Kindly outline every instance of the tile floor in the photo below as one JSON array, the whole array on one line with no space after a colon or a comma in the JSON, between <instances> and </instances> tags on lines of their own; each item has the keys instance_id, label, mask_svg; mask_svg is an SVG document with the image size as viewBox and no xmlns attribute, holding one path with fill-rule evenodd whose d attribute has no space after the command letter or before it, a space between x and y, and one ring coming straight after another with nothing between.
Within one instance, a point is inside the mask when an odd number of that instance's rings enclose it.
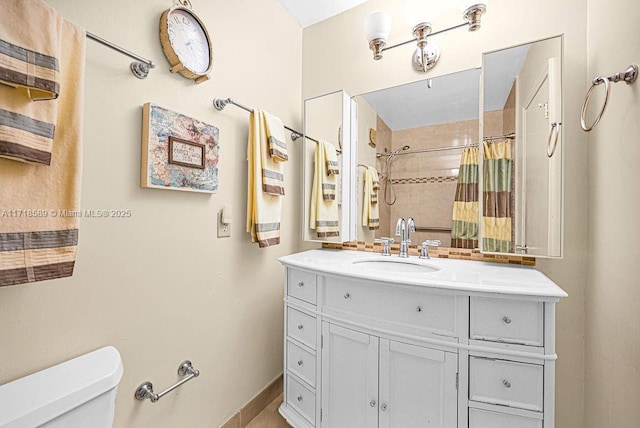
<instances>
[{"instance_id":1,"label":"tile floor","mask_svg":"<svg viewBox=\"0 0 640 428\"><path fill-rule=\"evenodd\" d=\"M281 394L249 423L245 428L290 428L290 427L282 416L278 412L278 408L283 400L282 394Z\"/></svg>"}]
</instances>

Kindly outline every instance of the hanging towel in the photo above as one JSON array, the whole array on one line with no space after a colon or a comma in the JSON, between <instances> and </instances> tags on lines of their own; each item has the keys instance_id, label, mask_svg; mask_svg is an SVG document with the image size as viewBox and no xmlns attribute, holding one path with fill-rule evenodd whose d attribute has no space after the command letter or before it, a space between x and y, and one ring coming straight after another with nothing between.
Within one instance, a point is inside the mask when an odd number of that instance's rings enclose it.
<instances>
[{"instance_id":1,"label":"hanging towel","mask_svg":"<svg viewBox=\"0 0 640 428\"><path fill-rule=\"evenodd\" d=\"M379 215L379 207L377 203L377 190L374 190L374 179L377 178L377 170L373 167L369 166L364 172L363 177L363 192L364 196L363 205L362 223L364 227L368 227L369 230L374 230L379 229L380 224ZM376 202L372 201L375 199Z\"/></svg>"},{"instance_id":2,"label":"hanging towel","mask_svg":"<svg viewBox=\"0 0 640 428\"><path fill-rule=\"evenodd\" d=\"M75 47L64 43L67 23L56 11L41 0L3 0L0 16L0 83L9 86L12 90L3 92L3 97L0 101L0 157L26 162L50 165L52 148L56 126L59 103L46 100L54 100L59 96L61 88L60 60L62 46L66 51ZM72 82L69 90L73 91L76 82Z\"/></svg>"},{"instance_id":3,"label":"hanging towel","mask_svg":"<svg viewBox=\"0 0 640 428\"><path fill-rule=\"evenodd\" d=\"M328 160L327 156L329 153L333 153L335 159L335 147L329 143L321 140L317 145L317 149L316 153L320 160L320 164L316 165L325 165L326 171L319 175L321 182L322 196L324 200L333 201L337 199L337 172L331 172L334 171L338 171ZM337 159L335 162L337 166ZM317 153L319 149L320 153Z\"/></svg>"},{"instance_id":4,"label":"hanging towel","mask_svg":"<svg viewBox=\"0 0 640 428\"><path fill-rule=\"evenodd\" d=\"M288 161L288 154L283 123L279 118L263 111L266 123L266 129L269 151L269 156L275 161L283 162Z\"/></svg>"},{"instance_id":5,"label":"hanging towel","mask_svg":"<svg viewBox=\"0 0 640 428\"><path fill-rule=\"evenodd\" d=\"M380 188L379 182L379 178L377 170L373 166L368 166L367 168L371 177L371 196L370 196L372 204L377 204L378 200L378 192Z\"/></svg>"},{"instance_id":6,"label":"hanging towel","mask_svg":"<svg viewBox=\"0 0 640 428\"><path fill-rule=\"evenodd\" d=\"M260 248L276 245L280 243L280 227L282 204L282 195L284 195L283 180L283 165L274 161L268 154L267 134L263 112L258 110L250 114L249 136L247 150L248 171L247 208L247 221L246 230L251 234L252 242L257 242Z\"/></svg>"},{"instance_id":7,"label":"hanging towel","mask_svg":"<svg viewBox=\"0 0 640 428\"><path fill-rule=\"evenodd\" d=\"M339 163L337 157L337 151L334 145L325 141L323 141L326 166L328 175L337 175L340 173L339 168Z\"/></svg>"},{"instance_id":8,"label":"hanging towel","mask_svg":"<svg viewBox=\"0 0 640 428\"><path fill-rule=\"evenodd\" d=\"M6 286L71 276L73 272L77 247L80 210L81 149L85 51L85 31L64 20L60 20L60 45L66 47L59 55L60 69L60 85L64 89L56 100L32 102L15 96L17 89L0 84L0 109L14 111L25 106L42 109L49 103L57 103L56 134L53 142L50 166L36 165L0 158L0 181L3 189L0 193L0 286ZM30 11L31 4L41 3L37 0L17 2ZM0 140L6 141L5 127ZM0 27L5 32L4 23Z\"/></svg>"},{"instance_id":9,"label":"hanging towel","mask_svg":"<svg viewBox=\"0 0 640 428\"><path fill-rule=\"evenodd\" d=\"M314 230L319 238L332 237L339 237L339 214L338 205L335 199L335 191L336 179L335 175L328 175L325 158L326 151L323 143L321 140L316 146L314 161L314 172L312 188L309 227ZM333 198L327 197L330 192L330 186L333 186Z\"/></svg>"}]
</instances>

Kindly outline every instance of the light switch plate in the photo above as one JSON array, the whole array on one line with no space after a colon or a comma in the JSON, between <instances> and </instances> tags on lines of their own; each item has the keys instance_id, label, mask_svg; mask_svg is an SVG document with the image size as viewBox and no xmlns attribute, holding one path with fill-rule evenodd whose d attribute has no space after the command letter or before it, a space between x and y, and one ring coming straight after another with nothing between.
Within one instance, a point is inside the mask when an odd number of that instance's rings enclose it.
<instances>
[{"instance_id":1,"label":"light switch plate","mask_svg":"<svg viewBox=\"0 0 640 428\"><path fill-rule=\"evenodd\" d=\"M222 217L222 213L220 210L217 214L217 224L218 222L217 231L217 237L219 238L226 237L230 237L231 233L231 224L226 224L221 221Z\"/></svg>"}]
</instances>

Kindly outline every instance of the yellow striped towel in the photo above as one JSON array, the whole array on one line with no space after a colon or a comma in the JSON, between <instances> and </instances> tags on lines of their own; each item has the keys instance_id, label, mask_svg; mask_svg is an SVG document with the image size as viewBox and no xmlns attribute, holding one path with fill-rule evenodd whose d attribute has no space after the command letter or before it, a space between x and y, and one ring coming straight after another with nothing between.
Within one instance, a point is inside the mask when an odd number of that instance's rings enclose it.
<instances>
[{"instance_id":1,"label":"yellow striped towel","mask_svg":"<svg viewBox=\"0 0 640 428\"><path fill-rule=\"evenodd\" d=\"M328 175L337 175L340 173L340 169L339 163L337 157L337 151L334 145L325 141L322 141L324 147L326 166Z\"/></svg>"},{"instance_id":2,"label":"yellow striped towel","mask_svg":"<svg viewBox=\"0 0 640 428\"><path fill-rule=\"evenodd\" d=\"M377 199L377 193L373 189L374 176L373 172L377 173L373 167L367 167L363 175L363 204L362 223L363 227L368 227L369 230L374 230L379 229L380 222L379 217L379 209L378 204L372 202L372 195L376 195Z\"/></svg>"},{"instance_id":3,"label":"yellow striped towel","mask_svg":"<svg viewBox=\"0 0 640 428\"><path fill-rule=\"evenodd\" d=\"M60 93L60 69L61 47L65 45L65 50L76 48L64 44L64 32L70 24L51 7L40 0L3 0L0 16L0 84L15 88L0 100L0 157L26 162L50 165L52 148L58 113L58 104L55 100ZM68 82L70 91L74 92L79 82Z\"/></svg>"},{"instance_id":4,"label":"yellow striped towel","mask_svg":"<svg viewBox=\"0 0 640 428\"><path fill-rule=\"evenodd\" d=\"M268 144L270 157L275 161L283 162L288 161L288 154L283 123L279 118L266 112L263 112L265 119Z\"/></svg>"},{"instance_id":5,"label":"yellow striped towel","mask_svg":"<svg viewBox=\"0 0 640 428\"><path fill-rule=\"evenodd\" d=\"M247 148L248 173L247 204L247 219L246 230L251 234L252 242L257 242L260 248L276 245L280 243L280 228L282 205L282 199L280 195L284 194L284 188L281 193L269 193L264 189L275 185L273 180L269 179L265 186L265 164L269 165L266 171L275 172L270 168L282 168L282 165L278 165L267 154L266 133L264 115L259 111L250 114L249 136ZM283 181L276 181L277 185L281 185ZM281 169L278 173L282 176Z\"/></svg>"},{"instance_id":6,"label":"yellow striped towel","mask_svg":"<svg viewBox=\"0 0 640 428\"><path fill-rule=\"evenodd\" d=\"M316 146L314 161L314 172L311 199L311 204L309 224L310 229L315 230L318 238L333 237L339 237L339 214L338 205L335 199L335 175L328 175L326 169L324 144L320 141ZM326 185L333 183L334 195L333 199L325 197L325 189L329 190Z\"/></svg>"}]
</instances>

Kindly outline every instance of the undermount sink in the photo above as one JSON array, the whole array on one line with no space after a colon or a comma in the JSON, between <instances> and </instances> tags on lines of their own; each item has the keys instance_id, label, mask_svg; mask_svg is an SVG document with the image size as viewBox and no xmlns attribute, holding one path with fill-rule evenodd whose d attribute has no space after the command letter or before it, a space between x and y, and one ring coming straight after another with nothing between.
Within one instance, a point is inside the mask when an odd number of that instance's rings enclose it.
<instances>
[{"instance_id":1,"label":"undermount sink","mask_svg":"<svg viewBox=\"0 0 640 428\"><path fill-rule=\"evenodd\" d=\"M397 273L428 273L438 271L438 267L428 265L415 261L403 259L394 259L387 258L383 259L375 259L357 260L353 262L353 264L373 271Z\"/></svg>"}]
</instances>

